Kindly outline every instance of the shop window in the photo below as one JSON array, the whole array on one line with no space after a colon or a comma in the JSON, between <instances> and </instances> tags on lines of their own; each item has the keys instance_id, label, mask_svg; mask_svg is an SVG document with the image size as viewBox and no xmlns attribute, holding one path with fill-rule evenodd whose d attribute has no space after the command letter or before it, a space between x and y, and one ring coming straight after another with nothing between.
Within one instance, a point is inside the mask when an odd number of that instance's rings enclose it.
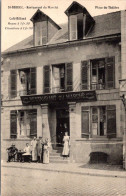
<instances>
[{"instance_id":1,"label":"shop window","mask_svg":"<svg viewBox=\"0 0 126 196\"><path fill-rule=\"evenodd\" d=\"M92 132L92 136L106 136L107 132L106 134L106 122L107 124L106 119L106 107L104 106L100 106L102 107L94 107L90 108L93 110L91 110L92 114L92 119L91 117L92 123L91 122L92 127L91 125Z\"/></svg>"},{"instance_id":2,"label":"shop window","mask_svg":"<svg viewBox=\"0 0 126 196\"><path fill-rule=\"evenodd\" d=\"M19 113L20 117L19 121L20 127L20 136L26 137L30 137L37 136L37 110L28 110L26 111L20 111Z\"/></svg>"},{"instance_id":3,"label":"shop window","mask_svg":"<svg viewBox=\"0 0 126 196\"><path fill-rule=\"evenodd\" d=\"M22 137L26 136L30 136L29 135L27 132L27 127L26 126L28 118L27 120L26 115L26 111L20 111L19 114L19 118L20 132L20 136L24 136Z\"/></svg>"},{"instance_id":4,"label":"shop window","mask_svg":"<svg viewBox=\"0 0 126 196\"><path fill-rule=\"evenodd\" d=\"M36 94L36 68L27 68L29 69L25 69L19 70L20 86L20 96L24 95L35 94Z\"/></svg>"},{"instance_id":5,"label":"shop window","mask_svg":"<svg viewBox=\"0 0 126 196\"><path fill-rule=\"evenodd\" d=\"M33 136L37 137L37 110L19 110L21 111L16 112L18 111L11 111L10 116L10 137L13 138L17 138L17 133L18 131L18 137L35 137ZM19 125L19 130L17 131L17 121Z\"/></svg>"},{"instance_id":6,"label":"shop window","mask_svg":"<svg viewBox=\"0 0 126 196\"><path fill-rule=\"evenodd\" d=\"M116 109L115 105L109 105L111 106L107 106L89 107L82 107L82 138L97 137L102 137L115 138L116 136Z\"/></svg>"},{"instance_id":7,"label":"shop window","mask_svg":"<svg viewBox=\"0 0 126 196\"><path fill-rule=\"evenodd\" d=\"M92 60L91 63L91 88L92 90L99 89L97 90L102 89L107 89L114 88L114 74L115 76L114 69L114 59L113 57L109 57L109 58L100 59Z\"/></svg>"}]
</instances>

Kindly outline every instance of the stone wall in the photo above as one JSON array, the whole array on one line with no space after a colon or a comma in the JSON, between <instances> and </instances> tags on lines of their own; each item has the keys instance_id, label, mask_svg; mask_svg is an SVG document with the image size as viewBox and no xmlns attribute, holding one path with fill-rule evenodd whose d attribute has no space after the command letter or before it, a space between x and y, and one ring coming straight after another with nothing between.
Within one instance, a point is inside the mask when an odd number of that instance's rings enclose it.
<instances>
[{"instance_id":1,"label":"stone wall","mask_svg":"<svg viewBox=\"0 0 126 196\"><path fill-rule=\"evenodd\" d=\"M88 163L90 160L90 153L93 152L103 152L107 154L108 156L108 163L115 164L122 164L122 147L123 149L122 141L107 141L109 140L103 141L105 140L97 141L91 141L77 140L73 142L72 142L71 146L70 155L71 162L77 162Z\"/></svg>"}]
</instances>

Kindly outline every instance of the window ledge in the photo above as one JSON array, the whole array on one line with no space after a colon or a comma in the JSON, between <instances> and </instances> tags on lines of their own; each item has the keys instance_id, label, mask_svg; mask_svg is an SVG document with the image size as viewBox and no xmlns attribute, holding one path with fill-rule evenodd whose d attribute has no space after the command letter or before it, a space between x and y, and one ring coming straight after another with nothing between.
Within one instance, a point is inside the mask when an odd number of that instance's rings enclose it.
<instances>
[{"instance_id":1,"label":"window ledge","mask_svg":"<svg viewBox=\"0 0 126 196\"><path fill-rule=\"evenodd\" d=\"M105 138L102 137L100 138L79 138L74 140L77 141L83 141L90 142L88 141L93 142L101 142L101 141L105 142L108 141L106 142L114 141L112 142L117 141L115 142L120 141L122 141L122 138L107 138L103 137Z\"/></svg>"},{"instance_id":2,"label":"window ledge","mask_svg":"<svg viewBox=\"0 0 126 196\"><path fill-rule=\"evenodd\" d=\"M6 139L1 139L4 141L31 141L33 139L31 138L10 138Z\"/></svg>"},{"instance_id":3,"label":"window ledge","mask_svg":"<svg viewBox=\"0 0 126 196\"><path fill-rule=\"evenodd\" d=\"M102 93L106 93L106 94L110 93L114 93L119 92L119 88L113 88L109 89L104 89L96 90L96 93L101 94Z\"/></svg>"}]
</instances>

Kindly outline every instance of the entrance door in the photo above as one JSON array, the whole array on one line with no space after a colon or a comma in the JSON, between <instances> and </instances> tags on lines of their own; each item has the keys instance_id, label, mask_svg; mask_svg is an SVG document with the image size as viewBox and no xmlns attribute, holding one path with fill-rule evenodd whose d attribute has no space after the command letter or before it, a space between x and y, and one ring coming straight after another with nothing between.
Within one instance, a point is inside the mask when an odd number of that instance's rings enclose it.
<instances>
[{"instance_id":1,"label":"entrance door","mask_svg":"<svg viewBox=\"0 0 126 196\"><path fill-rule=\"evenodd\" d=\"M68 135L70 135L69 128L69 111L66 109L60 109L56 111L57 121L56 134L56 138L58 146L62 146L63 144L63 138L65 134L65 132L68 132Z\"/></svg>"}]
</instances>

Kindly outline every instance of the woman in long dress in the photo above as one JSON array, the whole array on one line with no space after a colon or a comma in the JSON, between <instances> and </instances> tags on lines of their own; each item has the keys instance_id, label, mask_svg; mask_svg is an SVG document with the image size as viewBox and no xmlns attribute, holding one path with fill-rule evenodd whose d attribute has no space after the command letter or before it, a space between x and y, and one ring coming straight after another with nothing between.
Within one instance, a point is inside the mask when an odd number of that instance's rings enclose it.
<instances>
[{"instance_id":1,"label":"woman in long dress","mask_svg":"<svg viewBox=\"0 0 126 196\"><path fill-rule=\"evenodd\" d=\"M48 139L45 140L44 148L43 151L44 149L43 156L43 163L49 163L49 151L50 143Z\"/></svg>"},{"instance_id":2,"label":"woman in long dress","mask_svg":"<svg viewBox=\"0 0 126 196\"><path fill-rule=\"evenodd\" d=\"M70 137L68 136L68 132L65 132L65 135L63 139L64 145L62 154L64 157L68 157L70 152Z\"/></svg>"},{"instance_id":3,"label":"woman in long dress","mask_svg":"<svg viewBox=\"0 0 126 196\"><path fill-rule=\"evenodd\" d=\"M37 161L37 141L35 136L31 142L32 154L32 161Z\"/></svg>"}]
</instances>

